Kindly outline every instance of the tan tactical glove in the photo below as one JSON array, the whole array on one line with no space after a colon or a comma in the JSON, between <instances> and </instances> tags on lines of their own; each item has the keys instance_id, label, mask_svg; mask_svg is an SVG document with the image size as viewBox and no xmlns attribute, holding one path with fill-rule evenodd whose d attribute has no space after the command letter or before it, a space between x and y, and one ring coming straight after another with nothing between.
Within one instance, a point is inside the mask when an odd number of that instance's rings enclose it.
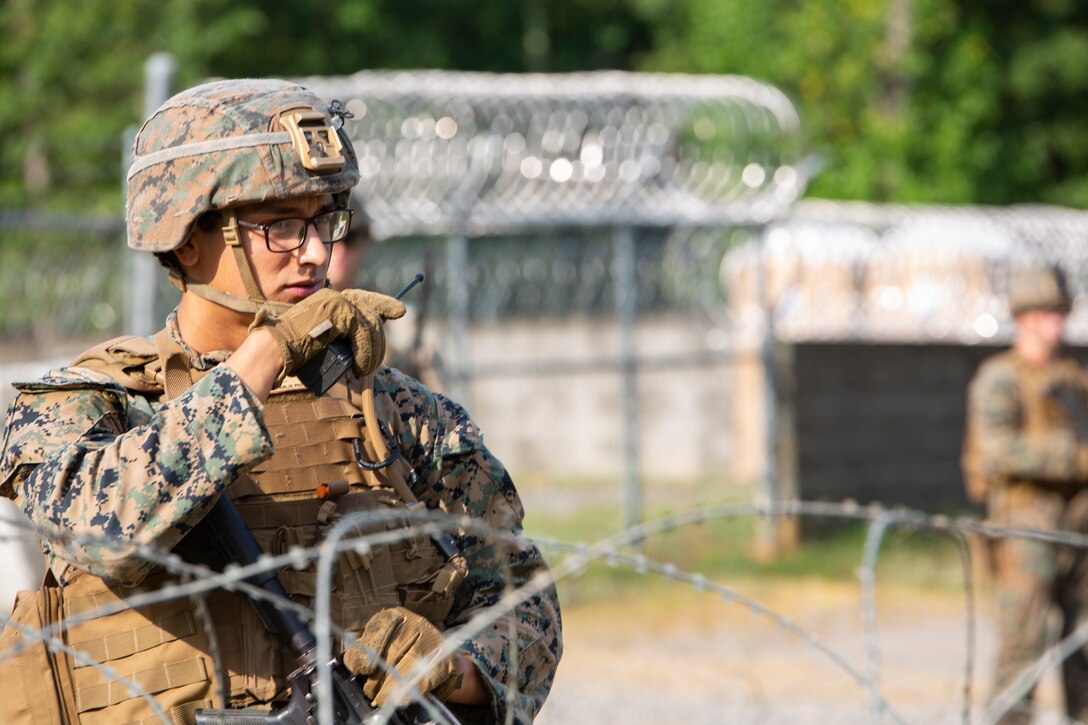
<instances>
[{"instance_id":1,"label":"tan tactical glove","mask_svg":"<svg viewBox=\"0 0 1088 725\"><path fill-rule=\"evenodd\" d=\"M348 289L341 292L342 296L349 300L356 308L369 325L379 328L383 325L384 321L398 319L404 316L406 312L405 305L399 300L386 294L360 289ZM383 355L378 357L377 362L369 372L373 372L384 356L384 334L383 336Z\"/></svg>"},{"instance_id":2,"label":"tan tactical glove","mask_svg":"<svg viewBox=\"0 0 1088 725\"><path fill-rule=\"evenodd\" d=\"M400 706L408 703L410 690L402 681L406 680L420 661L432 657L443 642L443 634L426 619L402 607L382 609L370 619L359 639L365 650L354 647L348 648L344 654L344 665L355 674L366 677L364 693L377 706L384 706L392 697L395 705ZM445 699L460 685L461 677L452 658L432 662L424 675L413 684L421 694L431 693L439 699ZM389 674L394 668L401 679ZM384 660L386 664L380 664L375 654Z\"/></svg>"},{"instance_id":3,"label":"tan tactical glove","mask_svg":"<svg viewBox=\"0 0 1088 725\"><path fill-rule=\"evenodd\" d=\"M364 376L373 372L383 360L385 349L385 339L382 325L383 319L393 319L404 315L405 310L403 304L391 297L372 292L354 291L351 297L327 288L319 291L279 313L274 306L265 306L258 311L248 331L264 329L270 332L277 341L284 359L284 374L290 375L335 339L345 337L351 342L356 373Z\"/></svg>"}]
</instances>

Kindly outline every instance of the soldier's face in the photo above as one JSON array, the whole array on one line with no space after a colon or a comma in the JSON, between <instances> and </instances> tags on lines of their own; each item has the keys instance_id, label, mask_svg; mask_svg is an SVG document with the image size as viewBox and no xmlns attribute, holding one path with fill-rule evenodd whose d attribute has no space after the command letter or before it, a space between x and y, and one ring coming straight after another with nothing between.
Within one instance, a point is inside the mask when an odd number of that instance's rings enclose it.
<instances>
[{"instance_id":1,"label":"soldier's face","mask_svg":"<svg viewBox=\"0 0 1088 725\"><path fill-rule=\"evenodd\" d=\"M1064 329L1066 314L1062 312L1050 310L1027 310L1017 317L1017 323L1022 331L1030 335L1039 343L1052 349L1060 345Z\"/></svg>"},{"instance_id":2,"label":"soldier's face","mask_svg":"<svg viewBox=\"0 0 1088 725\"><path fill-rule=\"evenodd\" d=\"M273 301L294 303L323 288L330 258L330 246L319 235L313 224L306 227L306 236L301 246L290 252L270 251L266 245L263 230L242 227L245 247L250 257L257 282L266 298ZM267 202L238 208L238 219L253 224L267 224L288 218L309 218L336 207L330 194Z\"/></svg>"},{"instance_id":3,"label":"soldier's face","mask_svg":"<svg viewBox=\"0 0 1088 725\"><path fill-rule=\"evenodd\" d=\"M271 251L266 244L264 230L241 225L239 229L242 244L250 261L257 284L265 298L272 301L294 303L312 294L324 286L331 249L320 237L314 227L309 225L305 240L300 247L288 252ZM233 254L224 242L221 229L211 233L194 232L192 239L194 249L197 253L197 265L187 273L199 281L206 281L216 288L240 297L249 297ZM308 218L336 208L331 194L270 201L237 207L236 211L239 221L254 225L269 224L287 218Z\"/></svg>"}]
</instances>

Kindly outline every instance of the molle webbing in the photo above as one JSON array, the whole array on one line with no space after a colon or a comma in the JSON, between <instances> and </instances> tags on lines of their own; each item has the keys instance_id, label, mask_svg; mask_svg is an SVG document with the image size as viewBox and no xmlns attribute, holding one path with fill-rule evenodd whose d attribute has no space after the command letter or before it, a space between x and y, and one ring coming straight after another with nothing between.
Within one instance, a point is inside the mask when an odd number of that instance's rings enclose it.
<instances>
[{"instance_id":1,"label":"molle webbing","mask_svg":"<svg viewBox=\"0 0 1088 725\"><path fill-rule=\"evenodd\" d=\"M98 683L80 686L76 690L77 711L80 713L117 704L141 695L133 691L128 681L135 682L148 692L152 694L194 683L203 682L209 680L204 661L199 656L187 660L167 663L135 673L121 673L125 679L104 680Z\"/></svg>"},{"instance_id":2,"label":"molle webbing","mask_svg":"<svg viewBox=\"0 0 1088 725\"><path fill-rule=\"evenodd\" d=\"M106 608L122 602L124 598L110 589L78 597L64 597L64 615L66 619L88 612Z\"/></svg>"},{"instance_id":3,"label":"molle webbing","mask_svg":"<svg viewBox=\"0 0 1088 725\"><path fill-rule=\"evenodd\" d=\"M141 627L99 638L71 643L73 650L82 652L96 662L115 660L146 650L164 643L192 635L196 633L195 623L191 614L187 611L180 611L165 616ZM76 667L87 666L76 663Z\"/></svg>"},{"instance_id":4,"label":"molle webbing","mask_svg":"<svg viewBox=\"0 0 1088 725\"><path fill-rule=\"evenodd\" d=\"M310 500L237 503L239 514L265 550L279 556L296 546L306 547L317 544L323 536L321 530L349 514L372 511L378 514L372 521L363 521L352 530L348 537L396 531L404 534L393 541L373 544L364 555L350 548L338 554L331 576L331 611L333 619L349 630L360 629L373 614L383 608L403 604L440 626L448 612L459 578L451 580L452 570L426 535L410 532L412 520L399 499L389 488L376 489L358 489L328 501ZM289 594L311 598L316 594L317 572L312 565L301 572L287 567L278 572L279 579Z\"/></svg>"},{"instance_id":5,"label":"molle webbing","mask_svg":"<svg viewBox=\"0 0 1088 725\"><path fill-rule=\"evenodd\" d=\"M318 485L343 478L353 485L364 484L363 472L357 464L362 448L362 418L347 399L326 396L318 398L310 397L280 402L274 394L265 406L264 421L275 445L275 452L271 457L250 469L249 474L265 494L306 493L315 494Z\"/></svg>"},{"instance_id":6,"label":"molle webbing","mask_svg":"<svg viewBox=\"0 0 1088 725\"><path fill-rule=\"evenodd\" d=\"M330 612L333 620L350 632L358 633L376 611L401 604L442 627L464 573L463 556L448 562L426 534L410 531L413 520L404 506L420 506L411 490L412 470L383 434L374 404L373 377L361 380L348 377L317 398L292 379L269 396L262 417L276 448L271 457L237 477L226 490L263 549L274 554L320 542L328 528L345 515L367 510L383 514L361 524L349 536L398 531L395 541L340 552L332 569ZM130 609L76 623L69 633L76 646L128 676L157 697L176 725L191 725L195 709L218 699L217 674L209 655L207 624L193 613L188 602L181 602ZM218 649L227 678L229 706L238 707L269 701L283 694L285 677L297 663L266 632L250 609L237 594L219 592L207 601ZM69 667L79 711L96 722L130 722L140 725L148 719L122 680L105 678L94 667ZM154 574L139 588L115 592L95 577L81 576L63 591L63 614L74 618L117 607L125 596L175 580L168 574ZM165 380L163 401L179 396L204 373L192 368L180 344L163 331L155 337L155 351L138 359ZM310 606L316 590L316 567L312 562L303 572L288 568L277 573L295 601ZM108 360L113 350L101 354L106 369L121 369L121 361ZM334 493L320 500L318 485L335 483ZM367 463L388 460L391 464L376 470L365 470Z\"/></svg>"},{"instance_id":7,"label":"molle webbing","mask_svg":"<svg viewBox=\"0 0 1088 725\"><path fill-rule=\"evenodd\" d=\"M65 595L63 599L63 616L67 619L77 618L88 613L106 609L118 609L117 605L124 603L125 599L136 595L153 592L159 590L161 586L170 581L165 574L152 574L137 587L127 588L121 593L111 588L102 587L94 590L87 594L76 595L72 593L73 587L69 586L65 590ZM89 589L84 586L79 586L81 592ZM85 576L81 575L78 580L83 583Z\"/></svg>"},{"instance_id":8,"label":"molle webbing","mask_svg":"<svg viewBox=\"0 0 1088 725\"><path fill-rule=\"evenodd\" d=\"M255 503L238 503L235 507L250 530L287 526L313 525L320 522L318 516L322 509L329 507L329 503L315 499L308 500L263 502ZM338 515L367 511L387 509L395 506L399 503L389 490L359 490L337 498L333 507Z\"/></svg>"},{"instance_id":9,"label":"molle webbing","mask_svg":"<svg viewBox=\"0 0 1088 725\"><path fill-rule=\"evenodd\" d=\"M193 725L196 719L195 710L203 708L214 708L213 700L198 700L173 707L166 711L167 716L171 725ZM163 725L161 718L154 716L123 723L123 725Z\"/></svg>"}]
</instances>

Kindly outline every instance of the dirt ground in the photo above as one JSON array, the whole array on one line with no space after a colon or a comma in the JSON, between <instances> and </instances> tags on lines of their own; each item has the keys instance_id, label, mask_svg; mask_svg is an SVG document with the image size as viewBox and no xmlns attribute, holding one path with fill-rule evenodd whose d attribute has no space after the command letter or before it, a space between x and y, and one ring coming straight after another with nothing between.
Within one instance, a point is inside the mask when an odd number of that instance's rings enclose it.
<instances>
[{"instance_id":1,"label":"dirt ground","mask_svg":"<svg viewBox=\"0 0 1088 725\"><path fill-rule=\"evenodd\" d=\"M551 696L537 722L543 725L574 723L835 723L963 723L964 682L967 657L967 616L962 595L882 587L878 593L877 630L880 692L895 714L875 715L867 691L828 657L795 634L733 602L687 588L614 602L567 606L564 611L565 652ZM868 669L858 585L804 581L729 584L812 633L862 674ZM970 719L973 723L981 714L994 646L987 607L980 603ZM1036 723L1062 723L1056 677L1044 680L1036 699L1043 710Z\"/></svg>"}]
</instances>

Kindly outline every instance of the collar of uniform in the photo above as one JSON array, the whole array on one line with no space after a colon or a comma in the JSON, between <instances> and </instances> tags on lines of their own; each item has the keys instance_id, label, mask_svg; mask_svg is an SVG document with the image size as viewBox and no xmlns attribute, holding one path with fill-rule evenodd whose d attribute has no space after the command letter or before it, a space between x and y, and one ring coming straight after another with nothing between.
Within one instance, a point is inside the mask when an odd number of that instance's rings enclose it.
<instances>
[{"instance_id":1,"label":"collar of uniform","mask_svg":"<svg viewBox=\"0 0 1088 725\"><path fill-rule=\"evenodd\" d=\"M193 369L202 371L206 371L225 361L234 352L229 350L217 350L202 354L196 351L182 339L177 317L177 310L175 309L168 316L166 322L166 329L168 334L181 348Z\"/></svg>"}]
</instances>

